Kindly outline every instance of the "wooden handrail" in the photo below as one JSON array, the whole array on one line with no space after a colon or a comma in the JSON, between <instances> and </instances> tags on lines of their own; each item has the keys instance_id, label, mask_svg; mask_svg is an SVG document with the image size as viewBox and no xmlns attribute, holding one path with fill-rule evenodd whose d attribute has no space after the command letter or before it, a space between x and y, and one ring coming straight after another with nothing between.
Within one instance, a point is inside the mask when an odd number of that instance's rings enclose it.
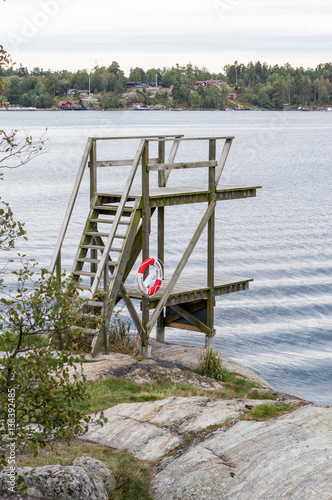
<instances>
[{"instance_id":1,"label":"wooden handrail","mask_svg":"<svg viewBox=\"0 0 332 500\"><path fill-rule=\"evenodd\" d=\"M218 163L217 161L201 161L197 162L192 162L170 163L166 163L154 164L150 163L146 165L147 170L152 171L172 170L175 169L198 168L204 168L215 167L219 164Z\"/></svg>"},{"instance_id":2,"label":"wooden handrail","mask_svg":"<svg viewBox=\"0 0 332 500\"><path fill-rule=\"evenodd\" d=\"M48 269L50 273L54 273L55 268L58 260L63 242L68 226L75 203L80 186L86 166L93 142L93 138L89 138L87 142L86 146L81 162L74 186L64 219L57 242L55 248L49 269Z\"/></svg>"}]
</instances>

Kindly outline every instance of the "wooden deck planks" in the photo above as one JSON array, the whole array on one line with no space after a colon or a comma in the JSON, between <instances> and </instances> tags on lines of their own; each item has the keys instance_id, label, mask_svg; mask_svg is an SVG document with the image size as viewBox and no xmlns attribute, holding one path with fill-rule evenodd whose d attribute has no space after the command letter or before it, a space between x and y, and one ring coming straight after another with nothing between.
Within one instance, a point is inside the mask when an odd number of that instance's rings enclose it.
<instances>
[{"instance_id":1,"label":"wooden deck planks","mask_svg":"<svg viewBox=\"0 0 332 500\"><path fill-rule=\"evenodd\" d=\"M155 207L203 202L208 202L209 192L207 185L188 185L186 186L170 186L155 188L150 188L149 192L150 208ZM216 190L216 201L255 197L257 188L258 190L262 186L221 185ZM111 203L112 198L120 197L122 193L120 190L108 193L99 193L99 195L105 199L109 198ZM141 189L132 189L130 192L129 197L133 199L143 196Z\"/></svg>"},{"instance_id":2,"label":"wooden deck planks","mask_svg":"<svg viewBox=\"0 0 332 500\"><path fill-rule=\"evenodd\" d=\"M207 298L209 289L207 285L207 277L197 273L194 273L189 276L180 277L173 289L166 304L167 305L179 304L184 302L188 302ZM242 278L220 274L214 276L214 295L218 296L226 294L245 290L249 288L249 282L254 280L250 278ZM165 279L162 284L158 292L152 297L150 297L150 309L154 308L158 302L167 286L169 279ZM142 299L142 295L138 291L136 286L126 286L127 292L132 299Z\"/></svg>"}]
</instances>

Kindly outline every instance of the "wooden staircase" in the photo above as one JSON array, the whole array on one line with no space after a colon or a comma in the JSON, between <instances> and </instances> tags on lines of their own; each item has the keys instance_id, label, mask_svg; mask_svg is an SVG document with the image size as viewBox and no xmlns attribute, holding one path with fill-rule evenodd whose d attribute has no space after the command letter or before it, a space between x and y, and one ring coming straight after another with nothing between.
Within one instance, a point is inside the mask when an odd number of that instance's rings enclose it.
<instances>
[{"instance_id":1,"label":"wooden staircase","mask_svg":"<svg viewBox=\"0 0 332 500\"><path fill-rule=\"evenodd\" d=\"M119 294L126 266L138 228L142 213L139 209L141 198L137 197L133 202L119 198L117 203L109 204L107 198L97 194L93 197L91 206L74 261L71 273L76 280L81 280L80 287L90 292L90 296L85 303L90 308L100 308L104 309L106 323L108 323ZM92 345L92 354L99 350L103 336L101 332L96 332Z\"/></svg>"}]
</instances>

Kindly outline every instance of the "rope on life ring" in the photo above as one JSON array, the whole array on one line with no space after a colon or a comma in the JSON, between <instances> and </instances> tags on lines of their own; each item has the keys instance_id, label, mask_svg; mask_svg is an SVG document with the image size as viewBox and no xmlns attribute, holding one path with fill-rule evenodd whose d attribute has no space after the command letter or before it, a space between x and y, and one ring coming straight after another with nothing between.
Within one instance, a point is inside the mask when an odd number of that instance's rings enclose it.
<instances>
[{"instance_id":1,"label":"rope on life ring","mask_svg":"<svg viewBox=\"0 0 332 500\"><path fill-rule=\"evenodd\" d=\"M162 283L163 275L162 267L160 263L157 259L151 258L147 258L149 259L144 260L141 265L138 271L137 280L138 287L141 293L146 297L153 296L159 289ZM144 281L144 272L149 266L153 266L153 271L147 276ZM156 278L154 284L150 287L150 283L155 274Z\"/></svg>"}]
</instances>

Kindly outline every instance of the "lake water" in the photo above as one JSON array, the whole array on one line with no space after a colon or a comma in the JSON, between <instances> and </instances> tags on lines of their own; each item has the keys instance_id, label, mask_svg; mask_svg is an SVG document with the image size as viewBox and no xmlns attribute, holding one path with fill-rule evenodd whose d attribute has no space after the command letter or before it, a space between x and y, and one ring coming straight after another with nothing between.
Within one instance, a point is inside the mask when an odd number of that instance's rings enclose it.
<instances>
[{"instance_id":1,"label":"lake water","mask_svg":"<svg viewBox=\"0 0 332 500\"><path fill-rule=\"evenodd\" d=\"M216 215L216 272L255 279L248 291L217 298L215 323L217 334L214 346L228 356L255 371L279 390L322 404L332 404L332 303L331 192L332 112L224 112L220 111L180 112L39 112L1 112L0 129L23 128L36 138L47 126L48 152L23 168L5 172L5 181L1 183L1 196L10 202L16 217L26 223L29 239L27 243L19 243L17 249L37 259L42 267L49 264L88 136L118 136L181 133L188 137L234 135L235 139L222 178L222 183L256 185L263 185L256 198L218 203ZM202 204L167 208L165 274L169 278L206 207ZM88 178L84 178L83 187L63 251L64 266L70 270L88 208ZM168 329L166 339L171 342L197 346L204 346L204 334ZM188 263L188 271L203 269L207 260L204 235ZM187 179L184 172L171 174L170 183L200 181L201 169L195 169ZM183 149L177 158L207 159L207 151ZM132 151L123 151L123 144L118 140L110 158L125 158L133 154L137 144L133 144ZM108 169L101 173L101 184L109 186ZM112 180L112 186L120 186L125 176L121 174ZM100 158L110 159L105 148L100 151ZM152 234L152 254L155 248L155 239Z\"/></svg>"}]
</instances>

